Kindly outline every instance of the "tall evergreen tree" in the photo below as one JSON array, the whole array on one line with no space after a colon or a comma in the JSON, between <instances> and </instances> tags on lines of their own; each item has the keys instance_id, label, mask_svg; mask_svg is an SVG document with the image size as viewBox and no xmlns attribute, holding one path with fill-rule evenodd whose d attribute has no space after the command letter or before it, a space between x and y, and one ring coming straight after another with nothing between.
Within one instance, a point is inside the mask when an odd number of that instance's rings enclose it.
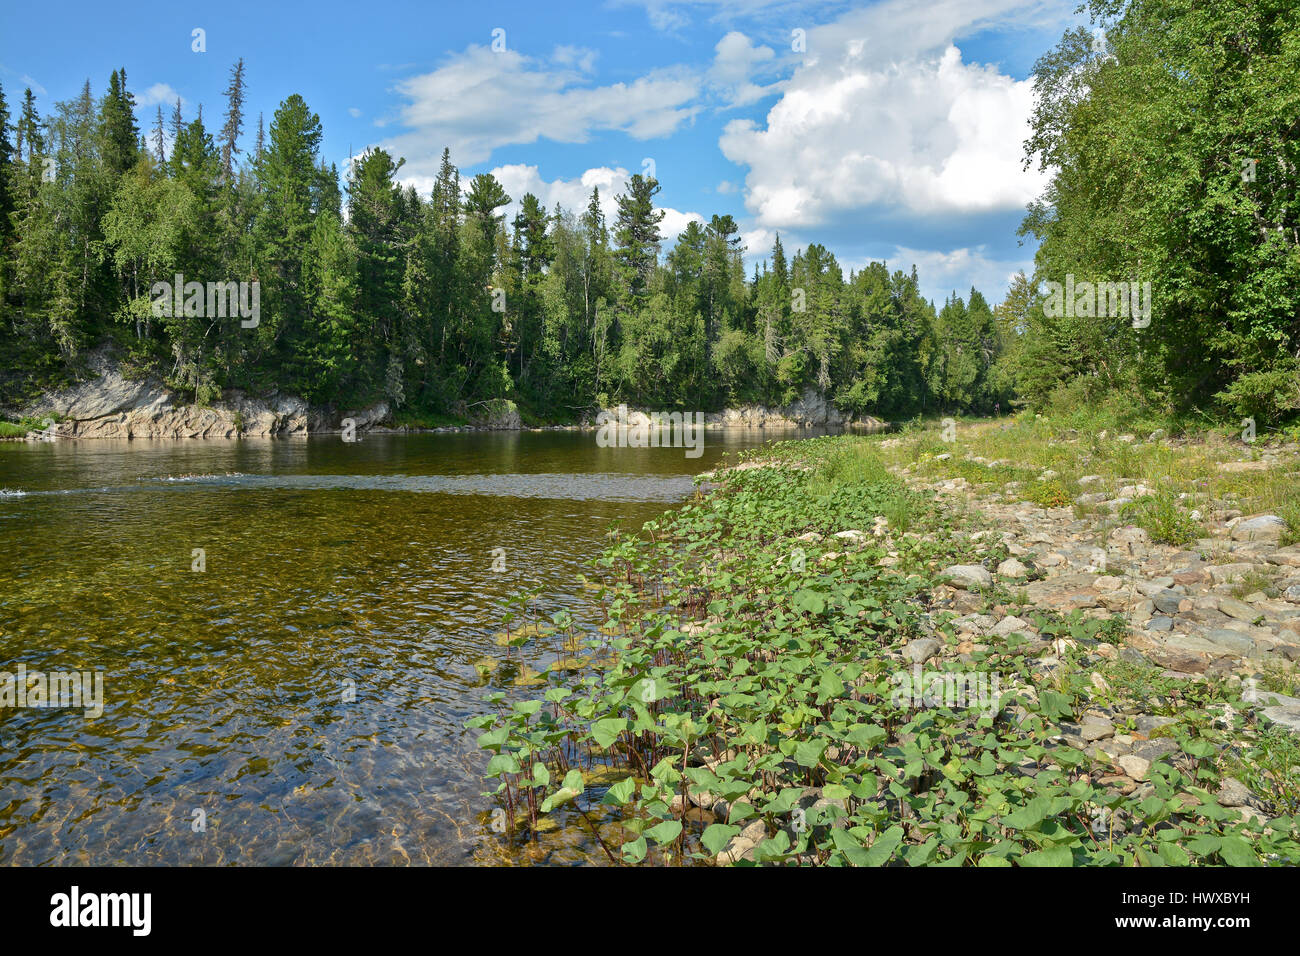
<instances>
[{"instance_id":1,"label":"tall evergreen tree","mask_svg":"<svg viewBox=\"0 0 1300 956\"><path fill-rule=\"evenodd\" d=\"M233 172L233 158L239 151L237 143L243 125L243 106L245 94L244 81L244 61L242 56L231 69L229 83L224 93L227 98L227 107L223 125L220 135L222 174L227 181L231 180Z\"/></svg>"},{"instance_id":2,"label":"tall evergreen tree","mask_svg":"<svg viewBox=\"0 0 1300 956\"><path fill-rule=\"evenodd\" d=\"M628 182L627 192L617 198L618 208L614 237L617 244L616 256L627 293L633 299L642 299L649 294L649 280L656 264L660 246L659 226L665 215L664 211L655 209L654 197L661 189L657 180L634 174Z\"/></svg>"},{"instance_id":3,"label":"tall evergreen tree","mask_svg":"<svg viewBox=\"0 0 1300 956\"><path fill-rule=\"evenodd\" d=\"M164 120L160 102L156 110L155 126L152 132L153 140L154 157L158 164L162 165L166 162L164 128Z\"/></svg>"},{"instance_id":4,"label":"tall evergreen tree","mask_svg":"<svg viewBox=\"0 0 1300 956\"><path fill-rule=\"evenodd\" d=\"M103 162L113 174L120 175L134 165L138 154L139 132L135 118L135 99L126 87L126 74L124 68L111 73L109 91L101 103L100 117Z\"/></svg>"}]
</instances>

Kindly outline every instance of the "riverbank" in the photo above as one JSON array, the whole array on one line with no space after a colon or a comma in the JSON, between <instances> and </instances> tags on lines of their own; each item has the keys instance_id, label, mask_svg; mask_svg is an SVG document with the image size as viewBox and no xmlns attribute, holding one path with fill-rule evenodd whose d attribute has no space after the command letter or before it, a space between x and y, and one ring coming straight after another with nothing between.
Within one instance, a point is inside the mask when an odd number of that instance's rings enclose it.
<instances>
[{"instance_id":1,"label":"riverbank","mask_svg":"<svg viewBox=\"0 0 1300 956\"><path fill-rule=\"evenodd\" d=\"M515 402L504 398L460 405L451 416L418 416L382 401L357 409L310 404L297 396L274 393L257 397L232 389L219 400L205 405L188 403L154 376L129 373L111 351L99 350L89 357L90 374L84 381L48 392L21 408L10 410L11 422L0 422L0 440L43 441L66 439L173 439L262 437L302 437L310 434L405 433L450 433L486 431L595 429L602 419L598 409L583 410L572 423L543 422L523 413ZM882 428L887 423L873 417L845 415L812 389L781 408L753 405L702 413L706 428L731 427L773 428L846 427ZM651 421L652 409L603 409L606 418L636 427Z\"/></svg>"},{"instance_id":2,"label":"riverbank","mask_svg":"<svg viewBox=\"0 0 1300 956\"><path fill-rule=\"evenodd\" d=\"M1295 516L1265 508L1300 468L1298 448L1057 432L1051 423L1028 418L987 425L783 443L710 476L718 486L635 535L620 535L598 562L607 625L594 637L542 620L529 637L595 656L594 680L547 673L545 695L475 720L512 841L560 825L589 831L607 861L629 863L1032 865L1289 864L1299 863L1300 732L1300 551Z\"/></svg>"}]
</instances>

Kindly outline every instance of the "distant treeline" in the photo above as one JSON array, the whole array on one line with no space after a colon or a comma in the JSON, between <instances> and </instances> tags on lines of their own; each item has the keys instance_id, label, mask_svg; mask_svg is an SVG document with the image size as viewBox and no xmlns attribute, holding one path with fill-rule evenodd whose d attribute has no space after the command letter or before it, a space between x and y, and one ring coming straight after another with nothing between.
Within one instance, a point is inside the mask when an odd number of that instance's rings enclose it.
<instances>
[{"instance_id":1,"label":"distant treeline","mask_svg":"<svg viewBox=\"0 0 1300 956\"><path fill-rule=\"evenodd\" d=\"M824 247L814 244L788 258L778 238L766 260L747 277L736 223L729 215L690 225L664 253L654 179L633 175L608 224L596 189L584 210L546 209L529 193L509 223L502 209L512 201L490 173L463 183L446 150L430 195L396 183L402 160L372 149L353 162L341 192L337 169L320 162L321 123L299 95L283 100L267 130L260 115L250 144L243 135L244 64L232 68L223 123L210 132L201 113L187 120L179 102L141 135L124 71L115 72L98 100L90 87L43 118L29 89L14 120L0 93L0 339L6 400L73 371L87 351L109 338L198 402L214 399L222 389L281 390L318 402L353 406L383 398L407 416L445 413L461 403L508 396L538 417L566 417L595 403L705 409L750 402L784 404L812 386L846 410L892 416L990 408L1010 398L1007 376L997 363L1003 336L983 295L953 296L938 311L918 293L918 277L875 263L847 275ZM259 314L254 328L232 307L217 316L196 296L188 309L154 309L150 289L179 275L188 283L257 283Z\"/></svg>"}]
</instances>

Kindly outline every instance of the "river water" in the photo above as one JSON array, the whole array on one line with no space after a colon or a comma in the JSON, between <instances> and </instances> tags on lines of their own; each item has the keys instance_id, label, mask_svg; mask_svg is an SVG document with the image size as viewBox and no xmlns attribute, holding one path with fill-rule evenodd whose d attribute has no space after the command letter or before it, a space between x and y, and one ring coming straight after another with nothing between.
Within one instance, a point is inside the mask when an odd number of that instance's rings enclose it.
<instances>
[{"instance_id":1,"label":"river water","mask_svg":"<svg viewBox=\"0 0 1300 956\"><path fill-rule=\"evenodd\" d=\"M543 614L565 608L594 633L599 614L578 579L605 544L612 521L631 531L692 494L692 475L711 467L724 452L816 433L729 429L708 431L702 457L688 458L682 448L599 448L594 431L369 435L352 444L333 436L291 440L0 443L0 676L102 671L103 714L72 708L0 706L0 864L447 864L511 861L485 823L493 806L480 774L486 762L462 722L485 709L488 692L537 695L522 667L542 668L554 657L542 640L512 651L498 642L512 597L534 591ZM529 862L580 863L592 853L581 834L558 834L527 852Z\"/></svg>"}]
</instances>

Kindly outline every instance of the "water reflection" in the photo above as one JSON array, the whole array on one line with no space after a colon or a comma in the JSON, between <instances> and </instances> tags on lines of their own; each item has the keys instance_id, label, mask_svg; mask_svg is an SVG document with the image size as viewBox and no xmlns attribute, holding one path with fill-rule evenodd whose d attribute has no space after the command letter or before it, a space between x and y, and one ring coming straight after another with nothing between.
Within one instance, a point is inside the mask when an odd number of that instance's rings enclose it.
<instances>
[{"instance_id":1,"label":"water reflection","mask_svg":"<svg viewBox=\"0 0 1300 956\"><path fill-rule=\"evenodd\" d=\"M541 669L554 651L539 640L509 653L497 640L507 599L534 590L544 613L568 607L586 630L598 623L576 580L616 519L633 529L690 493L692 473L712 467L722 452L761 443L772 432L709 431L703 458L686 459L681 449L598 448L590 432L377 436L350 445L332 437L282 441L84 442L0 446L0 487L16 493L0 496L0 669L105 669L105 713L95 721L73 710L0 708L0 864L93 863L417 864L466 862L494 839L484 826L483 759L462 721L482 710L488 687L526 694L515 682L524 666ZM554 841L547 861L579 860L589 851L580 833ZM505 571L492 571L494 549L504 549Z\"/></svg>"}]
</instances>

